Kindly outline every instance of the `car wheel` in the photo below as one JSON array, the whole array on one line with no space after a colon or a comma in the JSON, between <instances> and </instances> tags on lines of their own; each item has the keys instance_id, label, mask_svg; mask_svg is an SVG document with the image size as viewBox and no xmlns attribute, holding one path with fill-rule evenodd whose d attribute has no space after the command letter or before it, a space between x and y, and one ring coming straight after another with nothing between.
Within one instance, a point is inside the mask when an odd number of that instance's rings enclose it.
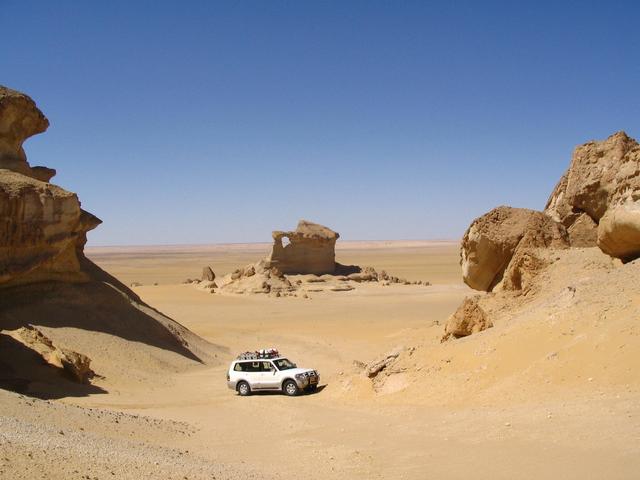
<instances>
[{"instance_id":1,"label":"car wheel","mask_svg":"<svg viewBox=\"0 0 640 480\"><path fill-rule=\"evenodd\" d=\"M236 388L237 391L240 396L249 396L251 393L251 389L248 383L244 381L240 382L239 382Z\"/></svg>"},{"instance_id":2,"label":"car wheel","mask_svg":"<svg viewBox=\"0 0 640 480\"><path fill-rule=\"evenodd\" d=\"M288 380L284 382L283 387L283 391L286 395L291 396L295 396L298 394L299 390L297 384L292 380Z\"/></svg>"}]
</instances>

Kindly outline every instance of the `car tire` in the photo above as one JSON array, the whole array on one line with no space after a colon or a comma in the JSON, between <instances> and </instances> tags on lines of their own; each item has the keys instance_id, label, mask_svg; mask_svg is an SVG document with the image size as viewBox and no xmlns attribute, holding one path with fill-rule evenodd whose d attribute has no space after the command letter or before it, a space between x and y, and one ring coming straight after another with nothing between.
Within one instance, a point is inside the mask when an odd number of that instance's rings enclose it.
<instances>
[{"instance_id":1,"label":"car tire","mask_svg":"<svg viewBox=\"0 0 640 480\"><path fill-rule=\"evenodd\" d=\"M285 395L290 396L294 396L298 395L299 391L299 389L295 381L291 380L287 380L283 383L283 387L282 390Z\"/></svg>"},{"instance_id":2,"label":"car tire","mask_svg":"<svg viewBox=\"0 0 640 480\"><path fill-rule=\"evenodd\" d=\"M239 395L242 396L247 396L251 395L251 389L248 383L244 381L242 381L237 384L236 389Z\"/></svg>"}]
</instances>

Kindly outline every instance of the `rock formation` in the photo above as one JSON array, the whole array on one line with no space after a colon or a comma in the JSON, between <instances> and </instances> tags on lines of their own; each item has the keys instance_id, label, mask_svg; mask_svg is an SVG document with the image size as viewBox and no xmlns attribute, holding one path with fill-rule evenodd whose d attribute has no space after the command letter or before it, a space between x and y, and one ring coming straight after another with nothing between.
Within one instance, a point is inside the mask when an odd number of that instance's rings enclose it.
<instances>
[{"instance_id":1,"label":"rock formation","mask_svg":"<svg viewBox=\"0 0 640 480\"><path fill-rule=\"evenodd\" d=\"M539 247L565 247L569 244L566 230L562 225L540 212L530 210L501 206L474 220L464 235L461 246L461 263L464 281L471 287L478 290L491 291L502 279L504 273L517 250Z\"/></svg>"},{"instance_id":2,"label":"rock formation","mask_svg":"<svg viewBox=\"0 0 640 480\"><path fill-rule=\"evenodd\" d=\"M308 298L308 294L329 291L333 292L354 290L356 284L368 282L377 282L384 286L394 284L430 286L430 282L410 281L389 275L384 271L377 272L374 268L354 265L343 265L335 262L335 244L340 235L326 227L302 219L294 232L273 231L274 244L270 255L254 264L239 268L219 280L219 286L212 280L207 280L209 273L205 267L202 281L187 279L184 283L197 283L197 288L213 293L219 288L220 293L253 294L267 294L279 297L300 295L304 298ZM289 244L283 245L283 238L289 239Z\"/></svg>"},{"instance_id":3,"label":"rock formation","mask_svg":"<svg viewBox=\"0 0 640 480\"><path fill-rule=\"evenodd\" d=\"M271 266L276 268L284 274L319 274L334 273L336 267L335 262L335 244L339 234L324 226L301 219L295 231L274 231L272 235L274 242L269 260ZM288 239L289 244L283 245L283 239Z\"/></svg>"},{"instance_id":4,"label":"rock formation","mask_svg":"<svg viewBox=\"0 0 640 480\"><path fill-rule=\"evenodd\" d=\"M138 368L142 379L152 371L164 375L168 368L178 369L207 361L214 361L216 348L181 325L145 304L134 292L86 258L83 252L87 233L101 222L96 217L82 210L77 195L48 182L56 171L42 167L30 167L22 145L29 136L45 131L49 123L30 97L0 86L0 290L0 388L14 388L29 394L50 398L71 390L81 394L100 391L96 385L75 385L43 365L43 360L66 371L79 382L87 382L90 376L89 359L76 350L90 355L100 376L116 382L126 372L129 380ZM111 357L105 362L105 351Z\"/></svg>"},{"instance_id":5,"label":"rock formation","mask_svg":"<svg viewBox=\"0 0 640 480\"><path fill-rule=\"evenodd\" d=\"M524 295L544 287L535 278L549 266L549 255L544 254L543 249L564 249L568 247L599 247L605 253L626 263L640 257L640 145L623 132L618 132L601 142L593 141L576 148L570 166L553 191L543 212L507 207L499 207L473 221L463 238L461 246L461 263L464 281L474 289L486 291L509 291ZM465 301L447 325L445 337L457 336L451 333L458 326L474 325L479 315L478 306Z\"/></svg>"},{"instance_id":6,"label":"rock formation","mask_svg":"<svg viewBox=\"0 0 640 480\"><path fill-rule=\"evenodd\" d=\"M592 141L580 146L575 149L570 166L550 196L544 212L570 229L586 213L592 220L591 229L595 232L596 227L609 208L640 200L640 145L624 132L618 132L603 141ZM591 233L589 246L595 246L595 234Z\"/></svg>"},{"instance_id":7,"label":"rock formation","mask_svg":"<svg viewBox=\"0 0 640 480\"><path fill-rule=\"evenodd\" d=\"M476 296L473 297L467 297L459 307L455 313L449 318L445 326L445 333L442 339L443 342L451 338L461 338L487 329L493 327L493 324L478 302L480 297Z\"/></svg>"},{"instance_id":8,"label":"rock formation","mask_svg":"<svg viewBox=\"0 0 640 480\"><path fill-rule=\"evenodd\" d=\"M271 266L269 262L263 259L256 263L237 269L233 272L220 280L220 289L228 293L261 293L282 296L297 289L277 268Z\"/></svg>"},{"instance_id":9,"label":"rock formation","mask_svg":"<svg viewBox=\"0 0 640 480\"><path fill-rule=\"evenodd\" d=\"M369 378L373 378L392 365L405 350L405 347L396 347L396 348L387 353L379 358L364 366L364 371L365 375Z\"/></svg>"},{"instance_id":10,"label":"rock formation","mask_svg":"<svg viewBox=\"0 0 640 480\"><path fill-rule=\"evenodd\" d=\"M219 283L219 292L241 294L267 294L278 297L295 296L302 296L307 299L310 293L352 291L358 283L377 283L383 286L388 286L392 284L429 286L430 282L416 281L410 281L389 275L384 271L378 272L372 267L347 266L336 264L336 273L323 275L307 274L285 275L270 263L266 258L258 262L238 269L220 279ZM215 282L201 281L197 288L214 293L214 288L218 288Z\"/></svg>"},{"instance_id":11,"label":"rock formation","mask_svg":"<svg viewBox=\"0 0 640 480\"><path fill-rule=\"evenodd\" d=\"M55 347L53 342L39 330L30 325L18 329L8 334L22 344L39 354L46 363L63 371L74 380L80 383L88 383L94 374L90 367L91 360L85 355L67 349Z\"/></svg>"},{"instance_id":12,"label":"rock formation","mask_svg":"<svg viewBox=\"0 0 640 480\"><path fill-rule=\"evenodd\" d=\"M43 132L48 126L48 121L28 96L0 86L0 287L51 280L74 281L86 281L87 279L80 266L87 232L101 223L99 219L80 208L80 203L76 195L48 182L56 171L39 167L32 167L28 164L22 145L25 139L34 134Z\"/></svg>"},{"instance_id":13,"label":"rock formation","mask_svg":"<svg viewBox=\"0 0 640 480\"><path fill-rule=\"evenodd\" d=\"M640 209L640 145L623 132L618 132L602 142L589 142L575 149L570 166L553 191L543 212L507 207L499 207L475 220L464 235L461 248L461 262L464 281L474 289L490 291L500 284L507 270L510 278L502 287L521 290L521 274L526 271L530 273L537 270L531 248L592 247L598 245L607 254L628 261L640 256L640 224L637 213ZM518 261L510 268L513 257Z\"/></svg>"}]
</instances>

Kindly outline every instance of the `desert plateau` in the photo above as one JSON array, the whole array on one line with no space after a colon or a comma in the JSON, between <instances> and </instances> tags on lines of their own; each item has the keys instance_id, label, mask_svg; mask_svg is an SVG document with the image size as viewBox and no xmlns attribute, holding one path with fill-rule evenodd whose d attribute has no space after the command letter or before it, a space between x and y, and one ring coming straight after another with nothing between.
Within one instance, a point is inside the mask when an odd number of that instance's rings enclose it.
<instances>
[{"instance_id":1,"label":"desert plateau","mask_svg":"<svg viewBox=\"0 0 640 480\"><path fill-rule=\"evenodd\" d=\"M322 5L271 2L134 5L30 7L9 3L0 16L5 31L25 39L7 58L7 84L0 85L0 480L112 479L223 480L257 479L364 480L533 480L640 479L640 150L637 109L629 98L635 74L625 50L638 42L637 28L623 28L636 15L614 15L606 8L529 7L401 5L326 2ZM602 33L589 49L577 41L583 24ZM41 19L18 31L18 18ZM596 61L606 64L600 69L580 70Z\"/></svg>"}]
</instances>

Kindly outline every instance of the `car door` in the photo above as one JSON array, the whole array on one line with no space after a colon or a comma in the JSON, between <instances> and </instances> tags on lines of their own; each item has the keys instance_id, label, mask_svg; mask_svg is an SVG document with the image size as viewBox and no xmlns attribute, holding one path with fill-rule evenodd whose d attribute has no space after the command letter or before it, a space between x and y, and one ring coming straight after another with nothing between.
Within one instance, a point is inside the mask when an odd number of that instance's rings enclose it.
<instances>
[{"instance_id":1,"label":"car door","mask_svg":"<svg viewBox=\"0 0 640 480\"><path fill-rule=\"evenodd\" d=\"M252 390L254 390L262 388L262 380L261 361L256 360L254 361L246 362L244 365L244 369L246 378L249 383Z\"/></svg>"},{"instance_id":2,"label":"car door","mask_svg":"<svg viewBox=\"0 0 640 480\"><path fill-rule=\"evenodd\" d=\"M261 376L262 388L269 389L276 389L280 388L279 376L277 374L277 370L275 366L271 361L261 361Z\"/></svg>"}]
</instances>

